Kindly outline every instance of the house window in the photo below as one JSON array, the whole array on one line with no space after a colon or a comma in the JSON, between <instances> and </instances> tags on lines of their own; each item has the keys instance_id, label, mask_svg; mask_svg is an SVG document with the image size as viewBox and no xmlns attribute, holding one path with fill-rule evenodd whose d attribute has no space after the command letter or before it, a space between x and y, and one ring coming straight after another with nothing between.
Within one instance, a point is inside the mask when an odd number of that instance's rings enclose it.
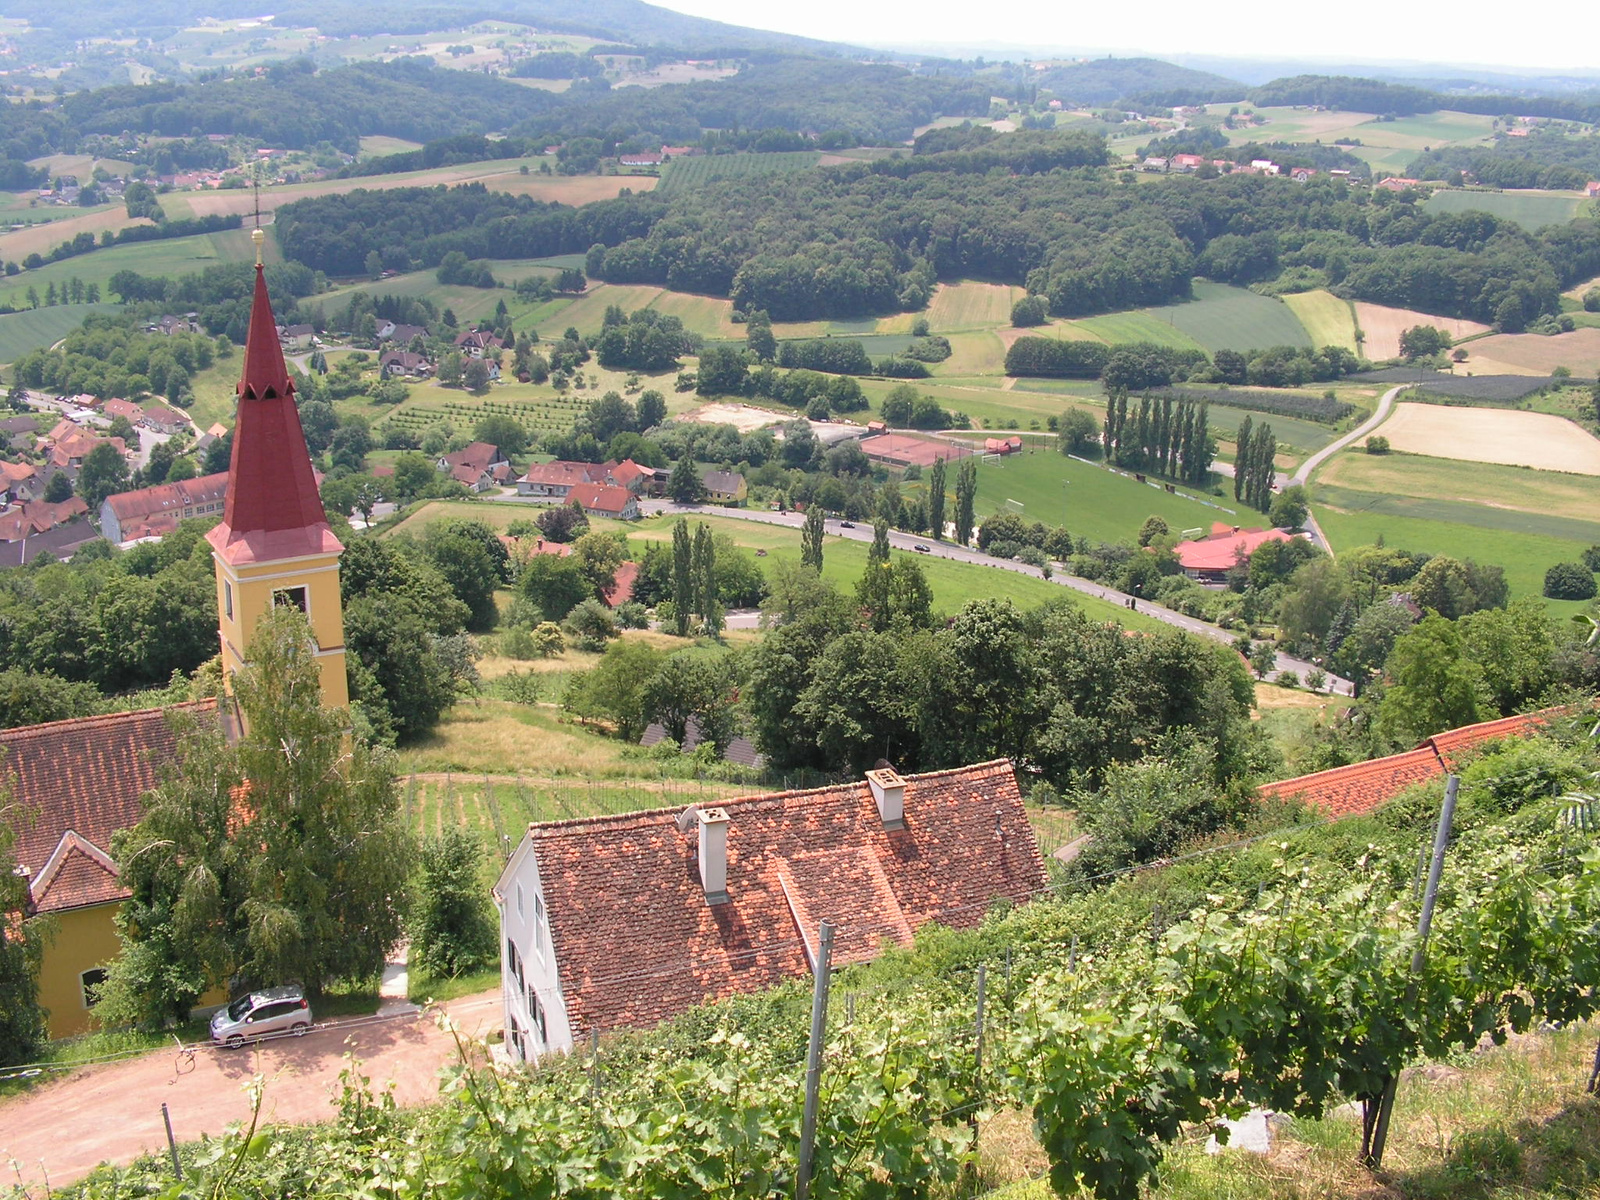
<instances>
[{"instance_id":1,"label":"house window","mask_svg":"<svg viewBox=\"0 0 1600 1200\"><path fill-rule=\"evenodd\" d=\"M80 974L80 987L85 1008L92 1008L99 1002L101 990L107 978L107 973L105 969L96 967Z\"/></svg>"},{"instance_id":2,"label":"house window","mask_svg":"<svg viewBox=\"0 0 1600 1200\"><path fill-rule=\"evenodd\" d=\"M308 595L306 586L298 586L276 589L273 593L274 605L278 607L290 607L298 609L302 614L308 614Z\"/></svg>"},{"instance_id":3,"label":"house window","mask_svg":"<svg viewBox=\"0 0 1600 1200\"><path fill-rule=\"evenodd\" d=\"M507 967L510 973L516 981L519 988L523 987L523 971L520 955L514 942L508 938L506 944L506 957Z\"/></svg>"},{"instance_id":4,"label":"house window","mask_svg":"<svg viewBox=\"0 0 1600 1200\"><path fill-rule=\"evenodd\" d=\"M548 1046L546 1016L539 998L533 988L529 987L527 991L527 1005L529 1014L534 1026L537 1048L544 1049Z\"/></svg>"},{"instance_id":5,"label":"house window","mask_svg":"<svg viewBox=\"0 0 1600 1200\"><path fill-rule=\"evenodd\" d=\"M546 941L546 912L540 895L536 894L535 899L535 944L540 957L544 958Z\"/></svg>"},{"instance_id":6,"label":"house window","mask_svg":"<svg viewBox=\"0 0 1600 1200\"><path fill-rule=\"evenodd\" d=\"M231 582L224 581L224 602L225 616L230 619L234 616L233 602L233 595L231 586Z\"/></svg>"},{"instance_id":7,"label":"house window","mask_svg":"<svg viewBox=\"0 0 1600 1200\"><path fill-rule=\"evenodd\" d=\"M524 895L523 888L520 882L516 886L516 908L519 916L524 915Z\"/></svg>"}]
</instances>

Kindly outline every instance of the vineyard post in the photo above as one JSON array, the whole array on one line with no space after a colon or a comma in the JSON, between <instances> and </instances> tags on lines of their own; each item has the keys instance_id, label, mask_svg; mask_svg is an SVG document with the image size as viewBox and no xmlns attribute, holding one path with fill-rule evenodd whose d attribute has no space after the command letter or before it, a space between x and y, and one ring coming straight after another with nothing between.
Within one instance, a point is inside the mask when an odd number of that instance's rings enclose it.
<instances>
[{"instance_id":1,"label":"vineyard post","mask_svg":"<svg viewBox=\"0 0 1600 1200\"><path fill-rule=\"evenodd\" d=\"M974 1065L975 1075L975 1090L980 1103L983 1095L983 1061L985 1021L986 964L981 961L978 965L976 988L975 1053ZM969 1119L975 1134L977 1129L978 1116L976 1104Z\"/></svg>"},{"instance_id":2,"label":"vineyard post","mask_svg":"<svg viewBox=\"0 0 1600 1200\"><path fill-rule=\"evenodd\" d=\"M1431 861L1418 922L1417 940L1410 967L1410 977L1404 1003L1407 1013L1414 1008L1419 988L1419 978L1426 960L1426 949L1459 788L1459 775L1452 774L1447 777L1446 790L1433 841ZM1366 1156L1366 1165L1374 1169L1381 1165L1397 1086L1397 1074L1391 1072L1387 1077L1372 1132L1371 1143Z\"/></svg>"},{"instance_id":3,"label":"vineyard post","mask_svg":"<svg viewBox=\"0 0 1600 1200\"><path fill-rule=\"evenodd\" d=\"M590 1104L592 1109L597 1095L598 1087L599 1047L599 1033L598 1026L592 1026L590 1032L590 1085L589 1094Z\"/></svg>"},{"instance_id":4,"label":"vineyard post","mask_svg":"<svg viewBox=\"0 0 1600 1200\"><path fill-rule=\"evenodd\" d=\"M805 1093L796 1180L796 1200L808 1200L810 1188L818 1105L822 1050L824 1040L834 927L829 921L821 921L819 929L819 941L814 963L814 984L805 1086Z\"/></svg>"}]
</instances>

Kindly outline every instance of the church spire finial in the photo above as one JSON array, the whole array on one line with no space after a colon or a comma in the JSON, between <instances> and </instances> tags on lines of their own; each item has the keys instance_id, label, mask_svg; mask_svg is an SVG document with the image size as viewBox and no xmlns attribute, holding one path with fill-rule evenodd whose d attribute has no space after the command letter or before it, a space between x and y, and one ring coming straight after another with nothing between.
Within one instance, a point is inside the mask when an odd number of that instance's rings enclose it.
<instances>
[{"instance_id":1,"label":"church spire finial","mask_svg":"<svg viewBox=\"0 0 1600 1200\"><path fill-rule=\"evenodd\" d=\"M259 226L252 231L252 240L255 248L256 256L256 266L260 269L263 265L263 247L265 239L264 231Z\"/></svg>"}]
</instances>

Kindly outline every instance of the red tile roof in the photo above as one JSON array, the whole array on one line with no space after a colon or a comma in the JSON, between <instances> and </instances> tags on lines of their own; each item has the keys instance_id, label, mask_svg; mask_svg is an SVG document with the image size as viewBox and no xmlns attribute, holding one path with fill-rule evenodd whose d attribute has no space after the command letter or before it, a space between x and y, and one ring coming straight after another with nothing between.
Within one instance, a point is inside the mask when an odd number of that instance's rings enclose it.
<instances>
[{"instance_id":1,"label":"red tile roof","mask_svg":"<svg viewBox=\"0 0 1600 1200\"><path fill-rule=\"evenodd\" d=\"M558 460L548 463L531 465L522 478L525 482L547 486L572 486L578 484L596 482L605 478L605 468L600 464L572 462Z\"/></svg>"},{"instance_id":2,"label":"red tile roof","mask_svg":"<svg viewBox=\"0 0 1600 1200\"><path fill-rule=\"evenodd\" d=\"M612 514L621 514L636 497L627 488L611 485L581 483L573 485L568 494L570 499L579 503L585 511Z\"/></svg>"},{"instance_id":3,"label":"red tile roof","mask_svg":"<svg viewBox=\"0 0 1600 1200\"><path fill-rule=\"evenodd\" d=\"M165 710L153 709L55 722L0 731L0 770L8 779L21 806L33 815L18 831L16 861L30 872L36 908L44 912L115 901L125 895L107 856L114 832L135 825L142 815L141 796L157 784L161 765L171 760L178 744ZM174 709L202 720L216 714L215 700L176 705Z\"/></svg>"},{"instance_id":4,"label":"red tile roof","mask_svg":"<svg viewBox=\"0 0 1600 1200\"><path fill-rule=\"evenodd\" d=\"M219 473L163 484L108 496L105 503L121 522L149 518L162 514L177 513L200 504L214 503L224 498L227 490L228 472Z\"/></svg>"},{"instance_id":5,"label":"red tile roof","mask_svg":"<svg viewBox=\"0 0 1600 1200\"><path fill-rule=\"evenodd\" d=\"M1260 786L1258 795L1298 800L1335 818L1369 813L1414 785L1440 777L1457 769L1465 752L1497 740L1526 735L1546 724L1559 709L1547 709L1536 713L1513 716L1451 730L1429 737L1415 750Z\"/></svg>"},{"instance_id":6,"label":"red tile roof","mask_svg":"<svg viewBox=\"0 0 1600 1200\"><path fill-rule=\"evenodd\" d=\"M727 903L708 904L697 872L695 835L677 831L678 808L532 825L529 830L549 913L560 981L574 1029L651 1026L701 1002L765 988L809 971L804 939L814 940L822 918L837 923L834 960L843 964L873 958L885 938L905 946L918 928L932 920L958 928L976 926L996 898L1024 901L1046 883L1044 866L1024 812L1012 765L1004 760L905 778L905 829L886 831L866 782L727 801Z\"/></svg>"},{"instance_id":7,"label":"red tile roof","mask_svg":"<svg viewBox=\"0 0 1600 1200\"><path fill-rule=\"evenodd\" d=\"M262 269L258 264L241 380L229 475L230 480L222 522L206 536L221 557L232 563L241 564L339 552L342 548L327 523L293 396L294 389L283 356Z\"/></svg>"},{"instance_id":8,"label":"red tile roof","mask_svg":"<svg viewBox=\"0 0 1600 1200\"><path fill-rule=\"evenodd\" d=\"M1187 570L1221 571L1233 567L1241 555L1246 559L1258 547L1268 541L1288 541L1292 536L1279 529L1266 529L1238 530L1231 526L1216 524L1208 537L1178 544L1174 551L1181 567Z\"/></svg>"}]
</instances>

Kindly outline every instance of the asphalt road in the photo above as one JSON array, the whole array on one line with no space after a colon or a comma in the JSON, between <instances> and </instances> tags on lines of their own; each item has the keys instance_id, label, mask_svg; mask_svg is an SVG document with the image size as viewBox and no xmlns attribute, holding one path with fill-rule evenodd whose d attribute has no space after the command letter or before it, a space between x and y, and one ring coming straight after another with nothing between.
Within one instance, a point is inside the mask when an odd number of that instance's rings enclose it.
<instances>
[{"instance_id":1,"label":"asphalt road","mask_svg":"<svg viewBox=\"0 0 1600 1200\"><path fill-rule=\"evenodd\" d=\"M1200 620L1063 571L1055 571L1048 582L1125 607L1134 600L1137 611L1176 628L1231 646L1237 635ZM889 535L892 546L909 551L916 545L926 545L930 555L1043 579L1043 570L1018 561L993 558L976 550L892 530ZM805 520L801 514L705 506L681 505L665 500L648 500L641 502L641 511L671 515L696 514L777 525L799 530ZM845 529L838 520L827 521L828 534L870 543L874 535L870 524ZM1289 670L1303 678L1316 664L1279 652L1275 672ZM1328 672L1329 691L1349 695L1353 691L1351 683Z\"/></svg>"}]
</instances>

